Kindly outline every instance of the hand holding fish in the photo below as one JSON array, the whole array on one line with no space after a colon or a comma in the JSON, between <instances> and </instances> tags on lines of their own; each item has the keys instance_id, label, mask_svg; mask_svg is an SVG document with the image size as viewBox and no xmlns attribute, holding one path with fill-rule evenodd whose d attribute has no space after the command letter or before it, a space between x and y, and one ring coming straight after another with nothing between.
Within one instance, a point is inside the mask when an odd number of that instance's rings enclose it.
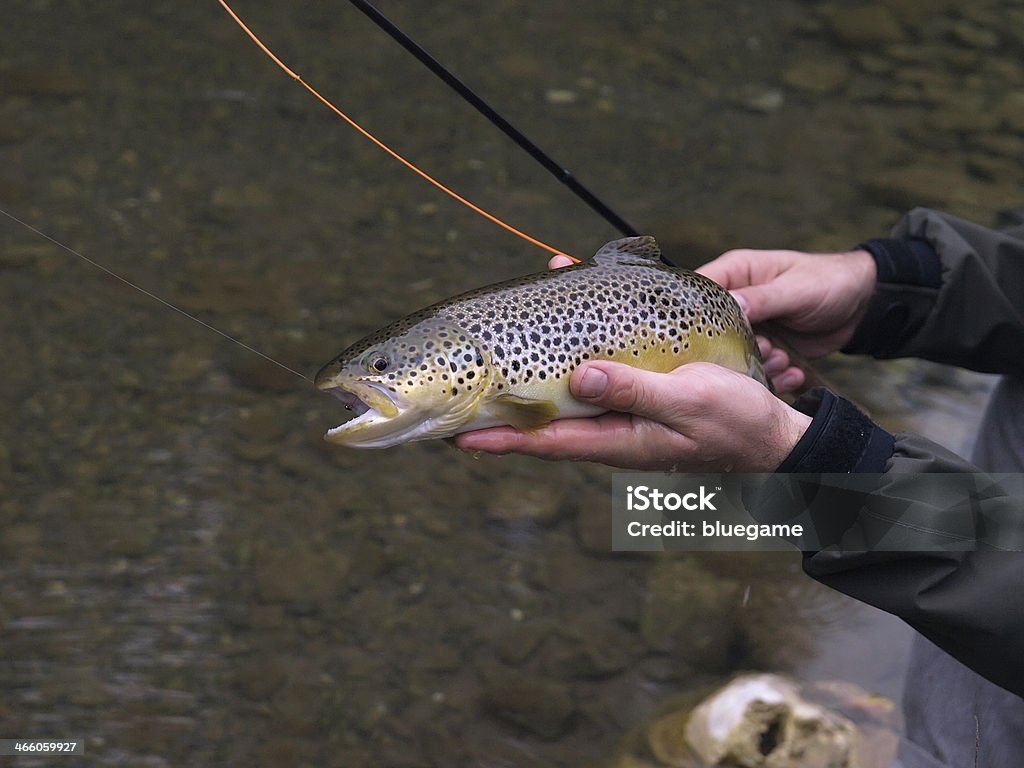
<instances>
[{"instance_id":1,"label":"hand holding fish","mask_svg":"<svg viewBox=\"0 0 1024 768\"><path fill-rule=\"evenodd\" d=\"M789 407L751 377L712 363L689 363L667 373L652 372L619 363L602 361L583 364L570 378L570 391L580 400L612 411L593 418L559 420L535 431L520 432L507 426L458 435L455 442L460 448L499 454L520 453L551 460L571 459L593 461L630 469L702 472L772 472L792 450L809 424L811 418Z\"/></svg>"},{"instance_id":2,"label":"hand holding fish","mask_svg":"<svg viewBox=\"0 0 1024 768\"><path fill-rule=\"evenodd\" d=\"M814 358L836 351L849 342L857 325L863 317L876 283L876 265L870 254L863 250L831 254L812 254L786 250L743 250L730 251L696 270L729 289L753 325L770 323L774 333L799 353ZM766 371L778 392L791 392L803 384L803 371L790 365L785 353L759 337L759 343Z\"/></svg>"},{"instance_id":3,"label":"hand holding fish","mask_svg":"<svg viewBox=\"0 0 1024 768\"><path fill-rule=\"evenodd\" d=\"M498 453L516 452L549 459L582 459L635 469L675 469L681 471L773 471L791 451L811 421L809 417L793 409L744 376L718 366L692 362L669 373L655 373L612 363L595 362L580 367L569 382L575 397L611 410L595 418L557 421L540 430L523 433L506 427L469 433L456 438L460 448ZM850 340L876 284L876 266L867 251L819 255L790 251L732 250L697 270L730 290L751 323L772 322L778 334L800 353L818 357L840 348ZM790 364L788 355L763 337L757 338L766 373L780 392L794 391L804 383L804 372ZM553 256L548 265L553 269L568 265L567 257Z\"/></svg>"}]
</instances>

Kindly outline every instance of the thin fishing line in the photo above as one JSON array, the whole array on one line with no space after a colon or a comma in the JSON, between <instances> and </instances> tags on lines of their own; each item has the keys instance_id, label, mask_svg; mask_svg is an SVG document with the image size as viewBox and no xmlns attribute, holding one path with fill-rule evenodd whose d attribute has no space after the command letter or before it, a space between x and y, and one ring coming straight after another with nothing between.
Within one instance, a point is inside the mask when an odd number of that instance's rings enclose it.
<instances>
[{"instance_id":1,"label":"thin fishing line","mask_svg":"<svg viewBox=\"0 0 1024 768\"><path fill-rule=\"evenodd\" d=\"M15 222L60 248L76 256L89 264L137 291L243 348L306 381L311 381L308 377L283 363L257 350L225 332L213 326L192 314L118 274L96 261L54 238L0 207L0 214Z\"/></svg>"},{"instance_id":2,"label":"thin fishing line","mask_svg":"<svg viewBox=\"0 0 1024 768\"><path fill-rule=\"evenodd\" d=\"M483 217L530 243L555 255L569 255L564 252L534 238L517 229L471 202L440 182L386 145L362 127L305 81L302 77L287 66L267 47L233 10L225 0L217 0L231 17L260 49L281 69L300 84L317 99L358 132L396 160L439 189ZM579 260L569 256L575 263Z\"/></svg>"},{"instance_id":3,"label":"thin fishing line","mask_svg":"<svg viewBox=\"0 0 1024 768\"><path fill-rule=\"evenodd\" d=\"M625 236L637 236L639 232L576 178L570 170L562 166L514 126L502 115L367 0L349 0L352 4L486 118L603 218Z\"/></svg>"}]
</instances>

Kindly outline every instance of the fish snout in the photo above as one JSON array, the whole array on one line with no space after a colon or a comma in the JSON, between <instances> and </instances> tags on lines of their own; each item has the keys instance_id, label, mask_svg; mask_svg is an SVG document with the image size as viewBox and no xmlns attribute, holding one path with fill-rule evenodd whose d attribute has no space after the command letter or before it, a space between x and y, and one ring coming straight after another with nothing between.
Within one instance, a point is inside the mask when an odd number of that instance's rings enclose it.
<instances>
[{"instance_id":1,"label":"fish snout","mask_svg":"<svg viewBox=\"0 0 1024 768\"><path fill-rule=\"evenodd\" d=\"M340 359L335 359L324 365L317 373L314 378L314 386L319 389L330 389L337 386L336 379L341 372L343 367Z\"/></svg>"}]
</instances>

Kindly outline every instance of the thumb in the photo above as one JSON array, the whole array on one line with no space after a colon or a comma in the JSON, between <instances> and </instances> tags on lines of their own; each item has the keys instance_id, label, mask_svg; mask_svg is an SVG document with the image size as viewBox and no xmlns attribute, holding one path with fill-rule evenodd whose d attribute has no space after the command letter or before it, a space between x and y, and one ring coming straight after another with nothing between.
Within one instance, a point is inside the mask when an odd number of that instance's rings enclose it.
<instances>
[{"instance_id":1,"label":"thumb","mask_svg":"<svg viewBox=\"0 0 1024 768\"><path fill-rule=\"evenodd\" d=\"M670 407L673 391L677 391L678 384L673 381L673 377L609 361L596 361L579 366L570 379L570 391L579 399L615 411L639 415L658 421L663 420Z\"/></svg>"}]
</instances>

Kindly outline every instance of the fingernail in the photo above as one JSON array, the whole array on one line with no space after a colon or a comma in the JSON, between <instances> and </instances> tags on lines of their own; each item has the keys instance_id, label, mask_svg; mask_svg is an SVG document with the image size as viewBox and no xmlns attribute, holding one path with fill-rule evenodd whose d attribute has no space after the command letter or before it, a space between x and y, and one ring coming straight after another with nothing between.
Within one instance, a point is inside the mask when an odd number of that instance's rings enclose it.
<instances>
[{"instance_id":1,"label":"fingernail","mask_svg":"<svg viewBox=\"0 0 1024 768\"><path fill-rule=\"evenodd\" d=\"M596 398L602 395L607 387L608 381L608 375L600 369L591 367L585 370L577 389L577 393L580 397L589 398Z\"/></svg>"}]
</instances>

